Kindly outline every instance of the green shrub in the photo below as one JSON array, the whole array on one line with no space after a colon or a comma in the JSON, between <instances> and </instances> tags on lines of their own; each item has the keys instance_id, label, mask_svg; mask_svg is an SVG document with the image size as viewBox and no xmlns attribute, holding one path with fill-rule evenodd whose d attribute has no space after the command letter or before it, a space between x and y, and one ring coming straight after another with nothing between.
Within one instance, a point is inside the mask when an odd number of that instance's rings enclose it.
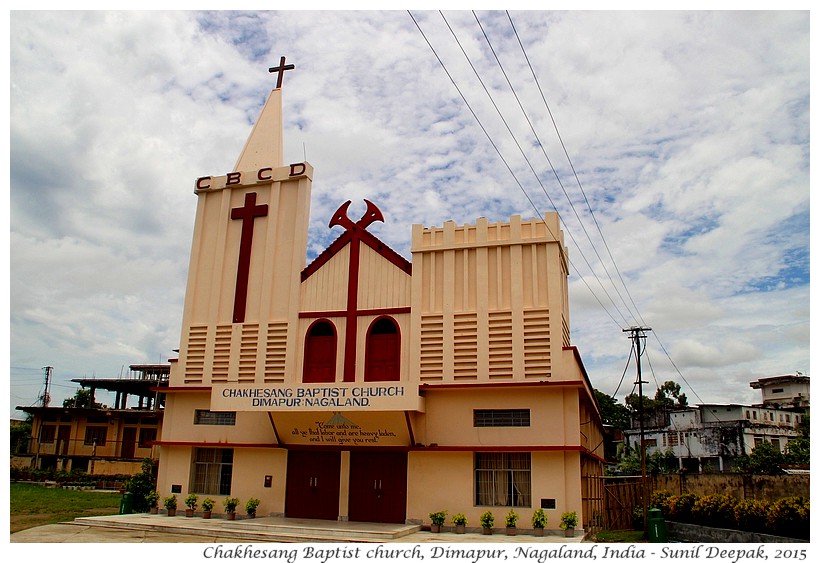
<instances>
[{"instance_id":1,"label":"green shrub","mask_svg":"<svg viewBox=\"0 0 820 563\"><path fill-rule=\"evenodd\" d=\"M736 523L734 513L734 507L738 501L736 498L723 494L700 496L692 508L692 517L700 524L714 527L725 528L732 528L736 527Z\"/></svg>"},{"instance_id":2,"label":"green shrub","mask_svg":"<svg viewBox=\"0 0 820 563\"><path fill-rule=\"evenodd\" d=\"M658 501L666 518L672 521L761 533L809 540L810 502L804 497L791 497L772 502L764 500L749 499L739 500L728 495L718 494L699 497L690 493L677 496L658 495ZM635 511L640 512L640 506ZM659 498L664 498L662 503Z\"/></svg>"},{"instance_id":3,"label":"green shrub","mask_svg":"<svg viewBox=\"0 0 820 563\"><path fill-rule=\"evenodd\" d=\"M772 534L803 539L809 539L809 500L802 497L787 497L779 500L773 503L768 513L767 526Z\"/></svg>"},{"instance_id":4,"label":"green shrub","mask_svg":"<svg viewBox=\"0 0 820 563\"><path fill-rule=\"evenodd\" d=\"M768 513L771 507L769 502L764 500L750 499L744 499L737 502L734 511L735 521L738 529L758 533L768 533L767 522Z\"/></svg>"},{"instance_id":5,"label":"green shrub","mask_svg":"<svg viewBox=\"0 0 820 563\"><path fill-rule=\"evenodd\" d=\"M663 514L669 519L685 523L692 523L694 520L692 514L692 509L698 497L694 494L690 493L686 493L682 495L669 497L666 501L666 509Z\"/></svg>"},{"instance_id":6,"label":"green shrub","mask_svg":"<svg viewBox=\"0 0 820 563\"><path fill-rule=\"evenodd\" d=\"M650 508L658 508L662 510L666 514L668 500L673 496L671 492L663 490L653 492L650 498L649 504Z\"/></svg>"}]
</instances>

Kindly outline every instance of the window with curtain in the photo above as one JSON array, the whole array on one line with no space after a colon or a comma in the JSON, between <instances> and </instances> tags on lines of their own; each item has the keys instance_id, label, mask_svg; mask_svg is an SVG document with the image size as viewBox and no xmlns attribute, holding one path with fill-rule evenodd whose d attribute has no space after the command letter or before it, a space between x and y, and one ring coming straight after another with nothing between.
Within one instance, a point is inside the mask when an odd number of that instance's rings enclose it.
<instances>
[{"instance_id":1,"label":"window with curtain","mask_svg":"<svg viewBox=\"0 0 820 563\"><path fill-rule=\"evenodd\" d=\"M369 382L382 381L400 381L400 340L397 326L393 319L385 317L376 321L369 330L367 338L365 368L365 381Z\"/></svg>"},{"instance_id":2,"label":"window with curtain","mask_svg":"<svg viewBox=\"0 0 820 563\"><path fill-rule=\"evenodd\" d=\"M190 484L189 488L190 492L199 494L230 495L231 489L233 458L233 449L227 448L194 448Z\"/></svg>"},{"instance_id":3,"label":"window with curtain","mask_svg":"<svg viewBox=\"0 0 820 563\"><path fill-rule=\"evenodd\" d=\"M310 328L306 337L303 373L303 383L331 383L335 381L336 361L336 350L337 342L335 328L329 321L321 320L314 323Z\"/></svg>"},{"instance_id":4,"label":"window with curtain","mask_svg":"<svg viewBox=\"0 0 820 563\"><path fill-rule=\"evenodd\" d=\"M531 456L529 452L515 452L511 453L493 452L477 452L475 456L475 490L476 506L531 507Z\"/></svg>"}]
</instances>

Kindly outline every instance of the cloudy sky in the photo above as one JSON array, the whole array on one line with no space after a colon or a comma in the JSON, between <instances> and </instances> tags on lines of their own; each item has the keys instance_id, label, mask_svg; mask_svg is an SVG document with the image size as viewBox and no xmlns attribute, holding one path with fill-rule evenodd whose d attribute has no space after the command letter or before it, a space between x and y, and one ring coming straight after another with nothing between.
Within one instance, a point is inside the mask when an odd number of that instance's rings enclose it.
<instances>
[{"instance_id":1,"label":"cloudy sky","mask_svg":"<svg viewBox=\"0 0 820 563\"><path fill-rule=\"evenodd\" d=\"M750 380L799 371L809 376L809 12L597 12L411 11L385 12L11 12L10 17L10 407L34 404L42 390L43 366L53 366L52 400L57 404L77 390L72 377L117 377L133 363L166 361L177 347L196 200L192 187L197 177L230 171L275 80L267 71L283 55L297 67L284 76L285 161L308 161L315 167L308 261L337 236L326 227L332 212L347 199L354 200L351 215L364 209L362 197L376 202L386 216L370 230L408 259L411 224L466 223L484 215L492 221L559 210L571 259L571 335L596 389L621 396L632 391L634 363L626 367L631 345L622 329L634 325L651 326L643 368L651 387L673 378L693 402L753 402L759 398Z\"/></svg>"}]
</instances>

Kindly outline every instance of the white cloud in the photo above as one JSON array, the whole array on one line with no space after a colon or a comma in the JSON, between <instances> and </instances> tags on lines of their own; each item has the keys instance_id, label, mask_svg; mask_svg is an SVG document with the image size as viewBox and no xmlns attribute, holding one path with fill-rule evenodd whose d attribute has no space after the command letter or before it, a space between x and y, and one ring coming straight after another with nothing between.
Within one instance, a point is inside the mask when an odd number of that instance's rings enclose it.
<instances>
[{"instance_id":1,"label":"white cloud","mask_svg":"<svg viewBox=\"0 0 820 563\"><path fill-rule=\"evenodd\" d=\"M195 203L192 185L198 176L230 171L274 79L266 71L284 54L297 68L284 76L285 158L315 165L309 253L312 257L339 234L326 228L330 214L348 198L354 214L365 197L378 203L387 220L372 230L409 259L410 224L472 223L479 215L500 221L517 212L528 218L536 214L516 184L520 181L542 213L552 209L438 12L412 12L516 175L512 177L406 12L299 11L295 12L31 12L10 13L11 259L11 365L28 369L53 364L58 382L82 375L116 375L124 364L167 357L177 345ZM707 401L753 401L750 379L800 370L808 374L809 26L808 12L536 12L511 12L549 106L548 113L504 12L476 12L596 247L592 248L539 149L471 12L444 13L521 143L570 232L572 331L594 385L609 393L617 386L630 346L621 328L636 321L627 310L635 303L698 396ZM551 123L554 119L608 245L604 248ZM657 379L681 379L653 337L648 341ZM621 314L604 297L586 262L604 283ZM623 276L630 291L619 296L609 284ZM582 276L597 293L615 323L578 277ZM33 371L12 372L12 382L23 382ZM613 253L620 271L600 265Z\"/></svg>"}]
</instances>

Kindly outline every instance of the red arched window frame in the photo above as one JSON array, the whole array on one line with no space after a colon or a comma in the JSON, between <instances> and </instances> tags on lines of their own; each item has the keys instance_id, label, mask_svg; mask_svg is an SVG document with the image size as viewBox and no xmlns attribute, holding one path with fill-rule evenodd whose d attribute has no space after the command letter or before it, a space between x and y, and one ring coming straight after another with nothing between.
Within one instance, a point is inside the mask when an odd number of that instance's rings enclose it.
<instances>
[{"instance_id":1,"label":"red arched window frame","mask_svg":"<svg viewBox=\"0 0 820 563\"><path fill-rule=\"evenodd\" d=\"M305 352L303 366L303 383L331 383L336 381L336 366L337 336L335 326L329 320L321 319L316 321L309 327L305 339Z\"/></svg>"},{"instance_id":2,"label":"red arched window frame","mask_svg":"<svg viewBox=\"0 0 820 563\"><path fill-rule=\"evenodd\" d=\"M367 335L364 381L368 382L385 381L400 381L400 361L401 339L398 325L395 320L390 317L382 317L377 319L370 325Z\"/></svg>"}]
</instances>

